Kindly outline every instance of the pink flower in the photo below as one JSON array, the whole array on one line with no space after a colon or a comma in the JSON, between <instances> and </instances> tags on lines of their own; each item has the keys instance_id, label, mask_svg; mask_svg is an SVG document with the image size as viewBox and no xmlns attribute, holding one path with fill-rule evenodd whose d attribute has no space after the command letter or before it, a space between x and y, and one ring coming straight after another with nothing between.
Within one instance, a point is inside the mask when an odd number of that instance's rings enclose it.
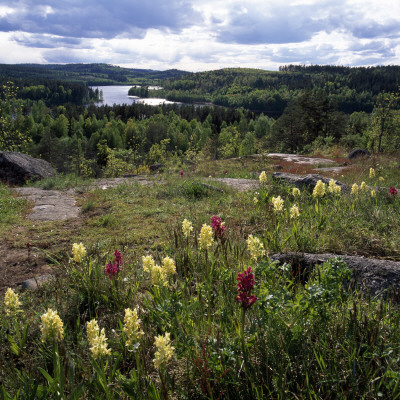
<instances>
[{"instance_id":1,"label":"pink flower","mask_svg":"<svg viewBox=\"0 0 400 400\"><path fill-rule=\"evenodd\" d=\"M180 176L183 177L184 175L184 173L182 169L180 172Z\"/></svg>"},{"instance_id":2,"label":"pink flower","mask_svg":"<svg viewBox=\"0 0 400 400\"><path fill-rule=\"evenodd\" d=\"M215 215L211 218L212 229L216 237L216 238L220 238L223 236L225 229L226 228L222 222L221 218Z\"/></svg>"},{"instance_id":3,"label":"pink flower","mask_svg":"<svg viewBox=\"0 0 400 400\"><path fill-rule=\"evenodd\" d=\"M390 187L389 191L392 196L396 196L397 195L397 191L395 187Z\"/></svg>"},{"instance_id":4,"label":"pink flower","mask_svg":"<svg viewBox=\"0 0 400 400\"><path fill-rule=\"evenodd\" d=\"M109 277L111 281L115 275L116 276L118 273L122 268L121 266L122 262L122 256L120 252L121 251L115 250L114 255L114 259L113 263L109 262L106 267L104 271Z\"/></svg>"},{"instance_id":5,"label":"pink flower","mask_svg":"<svg viewBox=\"0 0 400 400\"><path fill-rule=\"evenodd\" d=\"M254 276L250 266L249 268L242 273L239 273L237 278L238 282L237 288L238 292L236 299L240 304L241 307L245 310L249 309L256 301L258 298L250 293L253 289L255 282Z\"/></svg>"}]
</instances>

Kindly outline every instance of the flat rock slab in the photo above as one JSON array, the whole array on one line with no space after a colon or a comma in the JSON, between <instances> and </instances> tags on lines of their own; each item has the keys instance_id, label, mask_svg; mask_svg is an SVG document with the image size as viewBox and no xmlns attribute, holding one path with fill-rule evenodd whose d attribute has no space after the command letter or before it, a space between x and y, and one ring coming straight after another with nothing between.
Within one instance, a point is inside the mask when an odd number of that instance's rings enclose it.
<instances>
[{"instance_id":1,"label":"flat rock slab","mask_svg":"<svg viewBox=\"0 0 400 400\"><path fill-rule=\"evenodd\" d=\"M45 190L40 188L26 187L13 189L18 193L26 197L35 204L32 211L28 218L32 220L43 221L65 220L79 217L80 209L76 204L76 201L74 197L75 191L71 190L66 191L50 190Z\"/></svg>"},{"instance_id":2,"label":"flat rock slab","mask_svg":"<svg viewBox=\"0 0 400 400\"><path fill-rule=\"evenodd\" d=\"M245 179L227 178L213 178L210 180L223 183L237 190L242 192L257 189L260 185L258 180Z\"/></svg>"},{"instance_id":3,"label":"flat rock slab","mask_svg":"<svg viewBox=\"0 0 400 400\"><path fill-rule=\"evenodd\" d=\"M274 153L269 153L264 155L267 157L280 159L287 162L291 162L299 164L307 164L311 165L326 164L335 164L336 162L332 160L323 158L319 158L307 157L299 155L294 154Z\"/></svg>"},{"instance_id":4,"label":"flat rock slab","mask_svg":"<svg viewBox=\"0 0 400 400\"><path fill-rule=\"evenodd\" d=\"M366 288L374 296L388 296L392 290L400 289L400 262L367 258L358 256L338 255L329 253L321 254L297 253L282 253L271 256L271 259L279 261L283 263L296 263L303 268L310 268L314 265L322 264L330 259L341 257L348 266L353 272L356 285L361 289Z\"/></svg>"}]
</instances>

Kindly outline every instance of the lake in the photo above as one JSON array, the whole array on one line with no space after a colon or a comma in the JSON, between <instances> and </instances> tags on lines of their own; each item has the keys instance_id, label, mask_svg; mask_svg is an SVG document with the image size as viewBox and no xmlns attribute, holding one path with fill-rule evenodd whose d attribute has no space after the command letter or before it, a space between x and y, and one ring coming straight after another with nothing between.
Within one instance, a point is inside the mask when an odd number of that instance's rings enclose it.
<instances>
[{"instance_id":1,"label":"lake","mask_svg":"<svg viewBox=\"0 0 400 400\"><path fill-rule=\"evenodd\" d=\"M157 106L163 104L180 104L178 103L159 98L141 98L134 96L129 96L128 92L132 85L129 86L90 86L93 90L97 89L103 91L103 102L97 103L97 105L107 105L112 106L115 104L119 105L124 104L142 103Z\"/></svg>"}]
</instances>

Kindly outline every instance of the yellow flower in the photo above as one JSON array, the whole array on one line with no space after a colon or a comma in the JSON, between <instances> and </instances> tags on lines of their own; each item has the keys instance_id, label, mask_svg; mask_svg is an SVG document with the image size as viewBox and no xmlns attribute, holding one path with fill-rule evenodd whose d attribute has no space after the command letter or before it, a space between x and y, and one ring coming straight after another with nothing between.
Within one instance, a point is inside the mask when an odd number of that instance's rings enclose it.
<instances>
[{"instance_id":1,"label":"yellow flower","mask_svg":"<svg viewBox=\"0 0 400 400\"><path fill-rule=\"evenodd\" d=\"M263 244L258 237L254 237L251 233L248 237L247 242L248 249L252 258L256 261L258 257L264 256L266 252Z\"/></svg>"},{"instance_id":2,"label":"yellow flower","mask_svg":"<svg viewBox=\"0 0 400 400\"><path fill-rule=\"evenodd\" d=\"M351 190L351 194L354 195L358 195L359 191L359 188L357 184L355 182L352 186Z\"/></svg>"},{"instance_id":3,"label":"yellow flower","mask_svg":"<svg viewBox=\"0 0 400 400\"><path fill-rule=\"evenodd\" d=\"M111 354L111 349L107 349L107 339L105 335L105 331L103 327L100 332L97 321L94 319L87 323L87 336L89 344L90 350L92 353L94 360L102 356Z\"/></svg>"},{"instance_id":4,"label":"yellow flower","mask_svg":"<svg viewBox=\"0 0 400 400\"><path fill-rule=\"evenodd\" d=\"M295 197L300 196L300 192L301 193L299 188L295 187L292 189L292 195Z\"/></svg>"},{"instance_id":5,"label":"yellow flower","mask_svg":"<svg viewBox=\"0 0 400 400\"><path fill-rule=\"evenodd\" d=\"M64 338L63 323L59 316L57 312L49 308L46 313L41 316L41 324L40 326L42 338L42 342L49 340L55 340L60 341Z\"/></svg>"},{"instance_id":6,"label":"yellow flower","mask_svg":"<svg viewBox=\"0 0 400 400\"><path fill-rule=\"evenodd\" d=\"M144 271L149 272L150 272L153 267L155 266L155 262L152 256L150 255L146 256L144 256L142 257L143 267Z\"/></svg>"},{"instance_id":7,"label":"yellow flower","mask_svg":"<svg viewBox=\"0 0 400 400\"><path fill-rule=\"evenodd\" d=\"M366 191L368 190L366 183L363 181L360 186L360 190L365 192Z\"/></svg>"},{"instance_id":8,"label":"yellow flower","mask_svg":"<svg viewBox=\"0 0 400 400\"><path fill-rule=\"evenodd\" d=\"M374 168L370 168L369 174L369 178L375 178L376 174Z\"/></svg>"},{"instance_id":9,"label":"yellow flower","mask_svg":"<svg viewBox=\"0 0 400 400\"><path fill-rule=\"evenodd\" d=\"M168 285L166 273L164 269L160 266L158 265L154 265L150 271L152 284L155 286L166 286Z\"/></svg>"},{"instance_id":10,"label":"yellow flower","mask_svg":"<svg viewBox=\"0 0 400 400\"><path fill-rule=\"evenodd\" d=\"M258 203L258 198L255 196L253 199L253 203L256 204Z\"/></svg>"},{"instance_id":11,"label":"yellow flower","mask_svg":"<svg viewBox=\"0 0 400 400\"><path fill-rule=\"evenodd\" d=\"M85 256L86 254L86 250L83 244L82 243L76 244L78 243L74 243L72 247L72 252L74 261L77 262L81 262Z\"/></svg>"},{"instance_id":12,"label":"yellow flower","mask_svg":"<svg viewBox=\"0 0 400 400\"><path fill-rule=\"evenodd\" d=\"M299 217L300 216L300 212L298 207L295 203L290 209L290 217L291 219L295 219Z\"/></svg>"},{"instance_id":13,"label":"yellow flower","mask_svg":"<svg viewBox=\"0 0 400 400\"><path fill-rule=\"evenodd\" d=\"M201 249L206 249L212 245L213 241L213 232L211 226L207 225L208 224L203 224L201 230L199 237L199 244Z\"/></svg>"},{"instance_id":14,"label":"yellow flower","mask_svg":"<svg viewBox=\"0 0 400 400\"><path fill-rule=\"evenodd\" d=\"M339 194L341 193L341 187L338 185L337 185L335 180L332 179L329 181L328 190L330 193Z\"/></svg>"},{"instance_id":15,"label":"yellow flower","mask_svg":"<svg viewBox=\"0 0 400 400\"><path fill-rule=\"evenodd\" d=\"M259 181L262 185L263 184L267 183L267 179L266 172L264 171L262 171L259 176Z\"/></svg>"},{"instance_id":16,"label":"yellow flower","mask_svg":"<svg viewBox=\"0 0 400 400\"><path fill-rule=\"evenodd\" d=\"M325 194L326 188L326 184L324 183L320 180L318 180L314 188L313 192L313 196L316 197L323 197Z\"/></svg>"},{"instance_id":17,"label":"yellow flower","mask_svg":"<svg viewBox=\"0 0 400 400\"><path fill-rule=\"evenodd\" d=\"M376 191L375 190L371 190L371 197L375 198L376 196Z\"/></svg>"},{"instance_id":18,"label":"yellow flower","mask_svg":"<svg viewBox=\"0 0 400 400\"><path fill-rule=\"evenodd\" d=\"M193 227L191 222L189 220L185 219L184 220L182 224L182 230L185 237L189 237L191 232L192 230L193 232Z\"/></svg>"},{"instance_id":19,"label":"yellow flower","mask_svg":"<svg viewBox=\"0 0 400 400\"><path fill-rule=\"evenodd\" d=\"M381 177L379 177L379 181L384 182L385 181L385 177L384 179L381 175Z\"/></svg>"},{"instance_id":20,"label":"yellow flower","mask_svg":"<svg viewBox=\"0 0 400 400\"><path fill-rule=\"evenodd\" d=\"M16 314L16 313L20 312L19 307L22 304L20 303L18 294L13 291L13 289L9 288L8 288L5 294L4 301L5 311L6 315L11 316Z\"/></svg>"},{"instance_id":21,"label":"yellow flower","mask_svg":"<svg viewBox=\"0 0 400 400\"><path fill-rule=\"evenodd\" d=\"M282 196L277 196L279 197L272 197L271 203L273 204L274 212L281 212L283 210L284 200L280 197Z\"/></svg>"},{"instance_id":22,"label":"yellow flower","mask_svg":"<svg viewBox=\"0 0 400 400\"><path fill-rule=\"evenodd\" d=\"M140 325L141 321L138 317L138 313L136 308L132 311L131 309L127 308L125 311L124 326L123 330L127 337L126 346L129 347L133 344L140 340L140 339L144 334L144 332L140 330Z\"/></svg>"},{"instance_id":23,"label":"yellow flower","mask_svg":"<svg viewBox=\"0 0 400 400\"><path fill-rule=\"evenodd\" d=\"M156 368L160 368L160 366L165 366L173 356L174 347L170 344L170 333L166 332L164 336L160 335L155 337L155 345L157 349L155 353L155 358L153 361Z\"/></svg>"},{"instance_id":24,"label":"yellow flower","mask_svg":"<svg viewBox=\"0 0 400 400\"><path fill-rule=\"evenodd\" d=\"M162 267L166 275L167 276L171 276L175 274L176 272L176 268L175 263L173 259L167 256L162 261Z\"/></svg>"}]
</instances>

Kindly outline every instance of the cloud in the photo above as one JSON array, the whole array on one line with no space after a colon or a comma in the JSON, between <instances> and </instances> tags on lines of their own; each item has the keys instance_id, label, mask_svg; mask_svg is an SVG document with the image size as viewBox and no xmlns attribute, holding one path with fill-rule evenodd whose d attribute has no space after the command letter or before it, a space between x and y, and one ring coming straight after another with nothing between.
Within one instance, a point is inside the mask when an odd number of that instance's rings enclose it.
<instances>
[{"instance_id":1,"label":"cloud","mask_svg":"<svg viewBox=\"0 0 400 400\"><path fill-rule=\"evenodd\" d=\"M8 12L0 13L0 31L21 31L39 34L44 33L52 35L85 38L112 38L118 35L128 34L132 37L144 37L146 30L152 28L164 29L178 32L192 21L200 17L193 9L189 0L171 0L167 2L163 0L115 0L111 2L106 0L66 0L58 2L40 3L36 0L12 0L7 2Z\"/></svg>"}]
</instances>

